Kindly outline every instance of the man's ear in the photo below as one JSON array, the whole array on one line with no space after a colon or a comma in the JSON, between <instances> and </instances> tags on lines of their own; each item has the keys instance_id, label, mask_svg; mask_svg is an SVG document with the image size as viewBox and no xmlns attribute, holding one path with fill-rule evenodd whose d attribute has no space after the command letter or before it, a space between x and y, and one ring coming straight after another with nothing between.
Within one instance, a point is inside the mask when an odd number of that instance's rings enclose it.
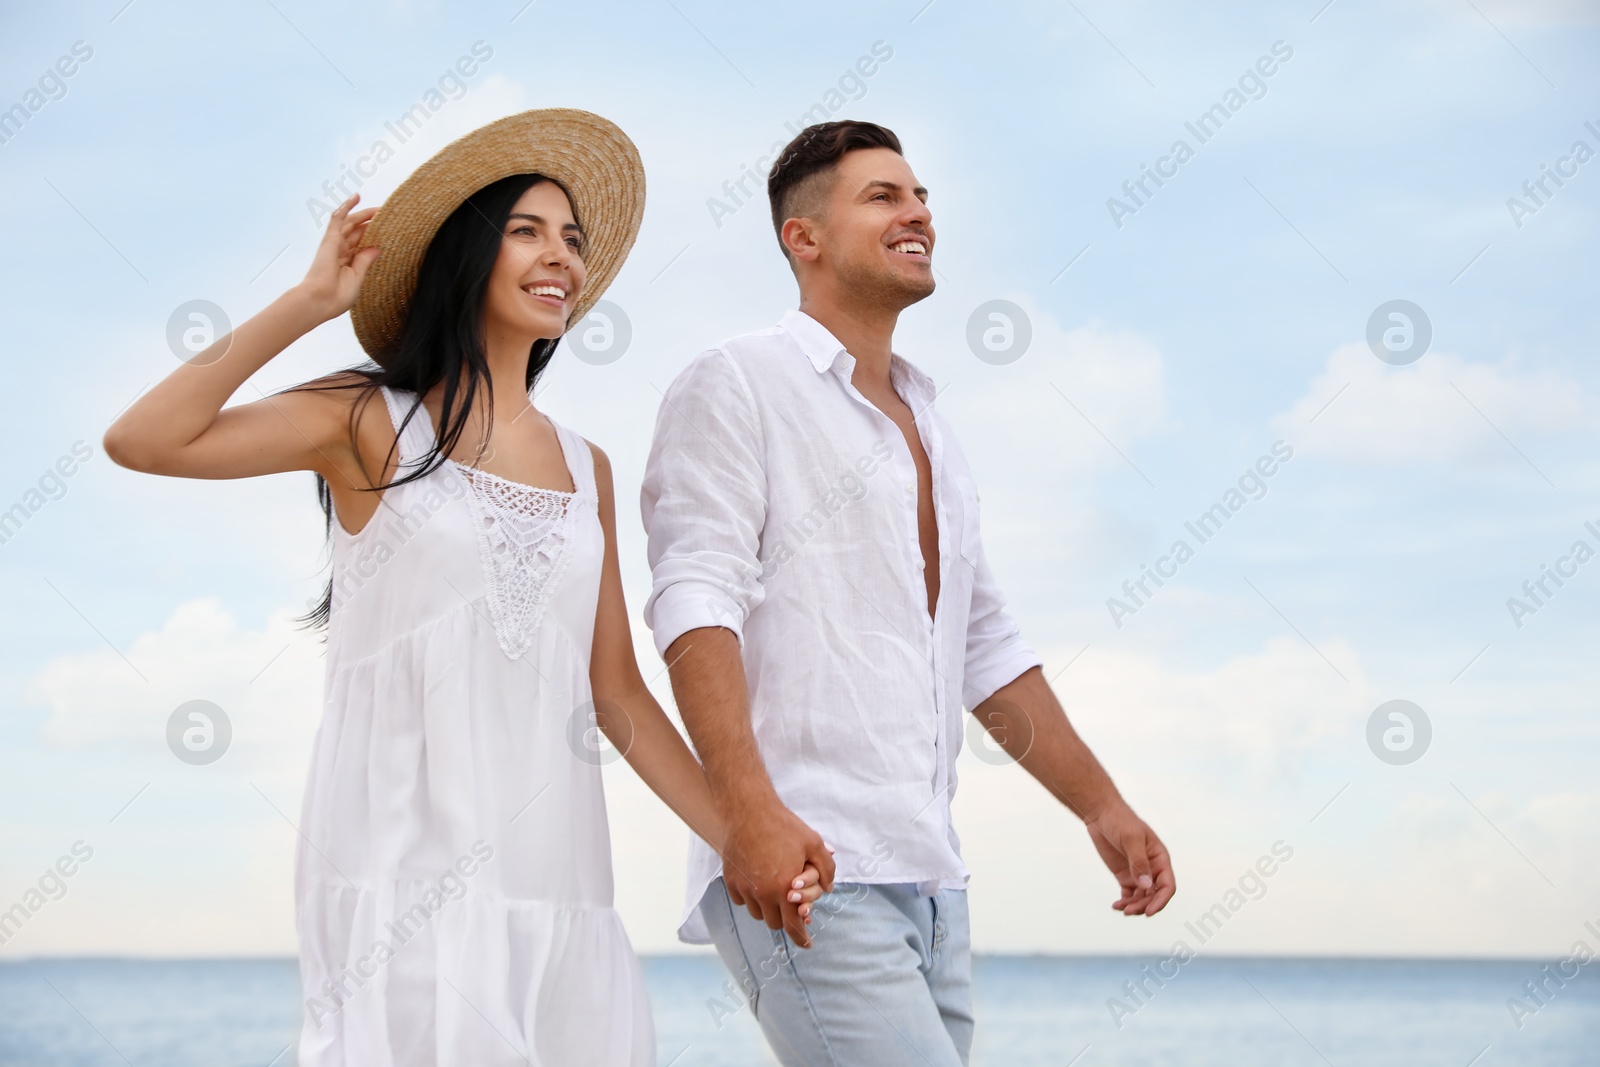
<instances>
[{"instance_id":1,"label":"man's ear","mask_svg":"<svg viewBox=\"0 0 1600 1067\"><path fill-rule=\"evenodd\" d=\"M789 218L783 225L780 232L783 244L795 261L815 262L819 258L821 249L817 241L816 222L808 218Z\"/></svg>"}]
</instances>

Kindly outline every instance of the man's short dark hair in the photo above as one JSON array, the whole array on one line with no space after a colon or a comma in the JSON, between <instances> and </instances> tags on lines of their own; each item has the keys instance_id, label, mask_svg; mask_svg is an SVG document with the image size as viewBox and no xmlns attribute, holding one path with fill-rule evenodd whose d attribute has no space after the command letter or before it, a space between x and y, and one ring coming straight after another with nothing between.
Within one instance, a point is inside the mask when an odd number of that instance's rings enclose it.
<instances>
[{"instance_id":1,"label":"man's short dark hair","mask_svg":"<svg viewBox=\"0 0 1600 1067\"><path fill-rule=\"evenodd\" d=\"M790 255L781 235L783 225L789 218L813 215L833 183L829 179L839 159L850 150L885 147L903 156L902 145L894 132L877 124L854 119L819 123L807 127L784 148L773 165L768 177L768 192L774 228L787 259Z\"/></svg>"}]
</instances>

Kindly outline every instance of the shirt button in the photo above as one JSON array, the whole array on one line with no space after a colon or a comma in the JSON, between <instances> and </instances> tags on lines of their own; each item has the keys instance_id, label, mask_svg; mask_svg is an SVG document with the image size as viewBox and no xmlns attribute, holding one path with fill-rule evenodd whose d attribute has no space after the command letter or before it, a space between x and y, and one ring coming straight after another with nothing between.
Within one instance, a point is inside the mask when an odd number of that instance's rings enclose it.
<instances>
[{"instance_id":1,"label":"shirt button","mask_svg":"<svg viewBox=\"0 0 1600 1067\"><path fill-rule=\"evenodd\" d=\"M925 569L925 560L918 557L917 564L918 569Z\"/></svg>"},{"instance_id":2,"label":"shirt button","mask_svg":"<svg viewBox=\"0 0 1600 1067\"><path fill-rule=\"evenodd\" d=\"M912 483L906 483L904 486L905 491L909 493L915 492L915 485Z\"/></svg>"}]
</instances>

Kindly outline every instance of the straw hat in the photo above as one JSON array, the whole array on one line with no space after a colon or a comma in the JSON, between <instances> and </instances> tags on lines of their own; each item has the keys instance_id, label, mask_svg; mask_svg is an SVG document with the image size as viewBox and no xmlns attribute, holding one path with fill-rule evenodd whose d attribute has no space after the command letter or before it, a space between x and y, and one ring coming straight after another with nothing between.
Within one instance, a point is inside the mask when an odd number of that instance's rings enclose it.
<instances>
[{"instance_id":1,"label":"straw hat","mask_svg":"<svg viewBox=\"0 0 1600 1067\"><path fill-rule=\"evenodd\" d=\"M633 244L642 219L645 175L636 147L616 125L596 115L574 108L530 110L497 120L454 141L416 169L383 204L365 230L359 247L380 246L383 251L366 273L351 312L352 326L363 349L381 365L398 345L425 252L442 223L472 194L497 180L517 174L536 173L558 180L569 192L575 214L584 231L587 278L567 321L569 326L580 321L612 281Z\"/></svg>"}]
</instances>

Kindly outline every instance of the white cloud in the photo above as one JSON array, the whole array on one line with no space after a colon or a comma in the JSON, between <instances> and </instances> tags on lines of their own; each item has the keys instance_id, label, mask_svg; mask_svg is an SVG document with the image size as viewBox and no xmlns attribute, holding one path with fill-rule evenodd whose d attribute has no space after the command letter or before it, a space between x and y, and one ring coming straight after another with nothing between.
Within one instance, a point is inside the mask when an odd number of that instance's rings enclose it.
<instances>
[{"instance_id":1,"label":"white cloud","mask_svg":"<svg viewBox=\"0 0 1600 1067\"><path fill-rule=\"evenodd\" d=\"M47 705L50 712L40 731L44 742L62 747L133 741L164 744L167 719L180 704L193 699L209 700L223 708L233 727L232 749L222 758L246 763L254 772L303 778L303 766L321 711L323 660L320 639L294 626L290 609L277 611L260 629L243 629L219 599L205 598L178 605L160 629L140 636L124 650L128 660L108 647L64 654L48 661L29 683L29 700Z\"/></svg>"},{"instance_id":2,"label":"white cloud","mask_svg":"<svg viewBox=\"0 0 1600 1067\"><path fill-rule=\"evenodd\" d=\"M972 908L978 947L987 951L1118 952L1165 950L1177 936L1193 941L1181 924L1208 909L1273 842L1282 839L1296 851L1259 905L1253 903L1208 952L1341 954L1374 951L1452 956L1554 953L1569 945L1600 882L1582 845L1600 835L1600 795L1561 783L1513 796L1472 786L1470 768L1446 766L1443 750L1412 769L1380 766L1366 751L1362 730L1375 699L1359 657L1342 638L1318 640L1351 683L1338 682L1318 655L1294 638L1283 638L1202 671L1175 670L1161 657L1093 648L1055 684L1069 715L1129 802L1163 838L1173 856L1180 892L1167 913L1149 922L1129 922L1108 907L1116 889L1078 821L1015 765L989 766L965 754L956 808L964 854L974 874ZM1429 887L1425 913L1397 904L1396 887Z\"/></svg>"},{"instance_id":3,"label":"white cloud","mask_svg":"<svg viewBox=\"0 0 1600 1067\"><path fill-rule=\"evenodd\" d=\"M1353 738L1372 699L1359 656L1342 638L1318 642L1351 682L1340 683L1317 653L1295 638L1274 638L1257 650L1232 657L1208 670L1176 670L1158 656L1114 648L1091 648L1053 684L1075 727L1132 805L1152 826L1172 852L1182 894L1165 919L1134 925L1107 907L1116 889L1078 822L1017 766L990 766L964 754L956 823L974 876L973 917L988 950L1066 952L1136 951L1168 947L1190 912L1199 910L1290 827L1283 798L1294 793L1311 752ZM1272 932L1282 947L1306 937L1302 915L1280 919ZM1068 921L1040 925L1036 909L1043 893Z\"/></svg>"},{"instance_id":4,"label":"white cloud","mask_svg":"<svg viewBox=\"0 0 1600 1067\"><path fill-rule=\"evenodd\" d=\"M1358 781L1322 830L1354 832L1354 837L1309 848L1307 876L1297 890L1298 939L1309 951L1345 953L1354 939L1390 954L1461 956L1557 954L1582 935L1581 922L1597 918L1588 909L1600 884L1585 845L1600 835L1600 794L1567 790L1530 795L1519 801L1503 793L1479 790L1465 781L1421 780L1405 791L1386 789L1380 780ZM1396 887L1427 887L1426 922L1411 908L1397 906Z\"/></svg>"},{"instance_id":5,"label":"white cloud","mask_svg":"<svg viewBox=\"0 0 1600 1067\"><path fill-rule=\"evenodd\" d=\"M1505 439L1527 452L1527 443L1538 437L1593 430L1600 407L1580 385L1556 371L1527 368L1514 354L1495 364L1472 362L1451 353L1431 352L1411 366L1391 366L1377 359L1364 344L1346 344L1332 351L1321 374L1289 410L1274 417L1271 426L1298 451L1350 463L1399 466L1433 462L1522 462Z\"/></svg>"},{"instance_id":6,"label":"white cloud","mask_svg":"<svg viewBox=\"0 0 1600 1067\"><path fill-rule=\"evenodd\" d=\"M1086 733L1117 756L1148 767L1201 769L1256 788L1292 770L1296 759L1321 742L1353 731L1352 709L1364 709L1373 703L1358 654L1343 638L1319 640L1318 646L1350 681L1342 684L1319 653L1295 637L1272 638L1258 651L1233 657L1208 671L1188 673L1173 669L1151 655L1117 649L1091 649L1056 682L1056 688Z\"/></svg>"},{"instance_id":7,"label":"white cloud","mask_svg":"<svg viewBox=\"0 0 1600 1067\"><path fill-rule=\"evenodd\" d=\"M1010 296L1031 320L1032 340L1025 354L1013 364L992 367L966 351L966 317L975 302L951 301L934 317L908 322L895 346L906 353L939 353L946 365L935 377L942 388L938 407L952 420L985 494L1021 494L1025 500L1036 500L1041 486L1063 485L1103 471L1118 470L1136 478L1128 463L1138 463L1135 446L1169 428L1163 354L1150 339L1134 331L1110 329L1097 322L1065 330L1054 316L1019 294ZM1029 507L1007 508L1014 514L1026 514ZM960 320L948 321L953 311Z\"/></svg>"}]
</instances>

